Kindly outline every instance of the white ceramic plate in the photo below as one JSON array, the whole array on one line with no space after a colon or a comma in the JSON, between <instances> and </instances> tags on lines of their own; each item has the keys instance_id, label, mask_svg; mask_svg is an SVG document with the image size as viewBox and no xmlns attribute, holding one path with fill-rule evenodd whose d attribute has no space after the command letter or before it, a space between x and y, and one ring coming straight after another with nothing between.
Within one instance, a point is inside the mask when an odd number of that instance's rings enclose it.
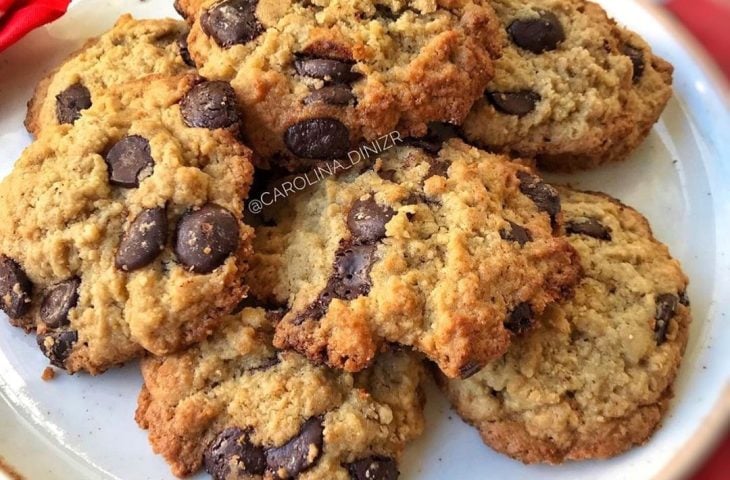
<instances>
[{"instance_id":1,"label":"white ceramic plate","mask_svg":"<svg viewBox=\"0 0 730 480\"><path fill-rule=\"evenodd\" d=\"M664 426L647 445L609 461L572 464L554 467L524 465L494 453L482 444L475 431L463 424L434 389L430 389L427 409L428 429L423 438L410 447L402 467L404 479L473 479L496 478L523 479L617 479L683 478L724 430L730 409L730 357L725 349L730 347L730 208L730 123L726 87L686 34L650 5L628 0L605 0L604 5L617 19L644 35L657 51L676 65L676 95L645 145L626 163L570 177L553 177L584 188L605 191L640 209L651 220L657 237L668 244L691 278L690 295L695 319L686 356L676 387L676 398ZM51 383L39 379L46 362L32 338L11 327L0 313L0 458L27 479L161 479L172 478L163 460L152 453L144 434L132 420L141 379L134 364L98 377L58 375ZM139 17L174 16L171 0L78 0L63 19L32 34L0 56L0 178L10 171L12 164L30 140L22 126L26 102L37 79L85 39L109 28L119 14L129 11Z\"/></svg>"}]
</instances>

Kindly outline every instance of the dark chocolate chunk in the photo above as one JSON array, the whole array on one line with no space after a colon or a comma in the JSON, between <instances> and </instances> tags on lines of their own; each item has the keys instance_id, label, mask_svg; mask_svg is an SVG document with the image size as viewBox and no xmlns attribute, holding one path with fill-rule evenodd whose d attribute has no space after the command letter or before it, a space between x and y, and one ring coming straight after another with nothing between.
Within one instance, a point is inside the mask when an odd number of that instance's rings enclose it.
<instances>
[{"instance_id":1,"label":"dark chocolate chunk","mask_svg":"<svg viewBox=\"0 0 730 480\"><path fill-rule=\"evenodd\" d=\"M37 342L44 355L49 359L51 364L60 368L65 368L65 362L70 354L73 346L78 340L78 335L76 331L70 330L64 330L60 331L53 331L46 333L37 335Z\"/></svg>"},{"instance_id":2,"label":"dark chocolate chunk","mask_svg":"<svg viewBox=\"0 0 730 480\"><path fill-rule=\"evenodd\" d=\"M56 97L56 109L57 119L60 124L73 124L80 116L82 111L90 108L92 104L91 95L88 89L79 83L76 83L60 93Z\"/></svg>"},{"instance_id":3,"label":"dark chocolate chunk","mask_svg":"<svg viewBox=\"0 0 730 480\"><path fill-rule=\"evenodd\" d=\"M655 329L654 327L656 345L660 345L665 342L670 322L675 315L677 311L679 300L678 296L673 294L661 294L656 297Z\"/></svg>"},{"instance_id":4,"label":"dark chocolate chunk","mask_svg":"<svg viewBox=\"0 0 730 480\"><path fill-rule=\"evenodd\" d=\"M596 220L591 218L588 218L580 220L573 220L566 222L566 226L565 226L567 234L572 235L578 234L592 237L600 240L611 241L611 230Z\"/></svg>"},{"instance_id":5,"label":"dark chocolate chunk","mask_svg":"<svg viewBox=\"0 0 730 480\"><path fill-rule=\"evenodd\" d=\"M624 44L621 48L622 53L630 58L633 66L633 82L636 83L641 79L645 70L645 63L644 52L640 49L627 44Z\"/></svg>"},{"instance_id":6,"label":"dark chocolate chunk","mask_svg":"<svg viewBox=\"0 0 730 480\"><path fill-rule=\"evenodd\" d=\"M350 475L353 480L397 480L399 473L395 460L393 459L381 456L370 456L347 464L347 469Z\"/></svg>"},{"instance_id":7,"label":"dark chocolate chunk","mask_svg":"<svg viewBox=\"0 0 730 480\"><path fill-rule=\"evenodd\" d=\"M180 36L177 41L180 56L184 63L189 66L195 68L196 65L191 56L188 47L188 32L183 32Z\"/></svg>"},{"instance_id":8,"label":"dark chocolate chunk","mask_svg":"<svg viewBox=\"0 0 730 480\"><path fill-rule=\"evenodd\" d=\"M461 379L465 379L471 377L482 369L484 366L474 362L469 362L461 367L459 370L459 374Z\"/></svg>"},{"instance_id":9,"label":"dark chocolate chunk","mask_svg":"<svg viewBox=\"0 0 730 480\"><path fill-rule=\"evenodd\" d=\"M494 106L496 110L502 113L510 115L515 115L521 117L526 115L535 110L537 104L541 99L540 95L531 91L520 91L516 92L487 92L485 95L486 99Z\"/></svg>"},{"instance_id":10,"label":"dark chocolate chunk","mask_svg":"<svg viewBox=\"0 0 730 480\"><path fill-rule=\"evenodd\" d=\"M145 210L138 214L125 233L121 240L115 259L116 268L129 272L133 271L148 265L163 251L166 243L168 227L167 222L167 216L165 208L158 207Z\"/></svg>"},{"instance_id":11,"label":"dark chocolate chunk","mask_svg":"<svg viewBox=\"0 0 730 480\"><path fill-rule=\"evenodd\" d=\"M318 103L322 103L330 105L349 105L355 98L352 92L348 86L340 84L335 84L337 85L326 86L317 90L312 91L308 96L303 99L303 104L308 105Z\"/></svg>"},{"instance_id":12,"label":"dark chocolate chunk","mask_svg":"<svg viewBox=\"0 0 730 480\"><path fill-rule=\"evenodd\" d=\"M350 148L349 131L343 123L333 118L315 118L301 121L289 127L285 133L284 140L287 147L293 154L306 159L334 159L344 157L348 152Z\"/></svg>"},{"instance_id":13,"label":"dark chocolate chunk","mask_svg":"<svg viewBox=\"0 0 730 480\"><path fill-rule=\"evenodd\" d=\"M350 300L369 293L371 286L370 271L375 260L376 245L361 245L343 244L337 252L333 267L333 273L323 294L327 297Z\"/></svg>"},{"instance_id":14,"label":"dark chocolate chunk","mask_svg":"<svg viewBox=\"0 0 730 480\"><path fill-rule=\"evenodd\" d=\"M154 164L148 140L141 136L137 135L132 135L124 137L115 144L106 155L105 159L109 169L109 176L111 184L129 188L134 188L138 187L141 181L151 175Z\"/></svg>"},{"instance_id":15,"label":"dark chocolate chunk","mask_svg":"<svg viewBox=\"0 0 730 480\"><path fill-rule=\"evenodd\" d=\"M686 291L682 291L679 295L679 303L685 306L690 306L690 301Z\"/></svg>"},{"instance_id":16,"label":"dark chocolate chunk","mask_svg":"<svg viewBox=\"0 0 730 480\"><path fill-rule=\"evenodd\" d=\"M504 324L505 328L517 335L520 335L530 329L534 322L534 318L531 306L526 302L520 302L510 313Z\"/></svg>"},{"instance_id":17,"label":"dark chocolate chunk","mask_svg":"<svg viewBox=\"0 0 730 480\"><path fill-rule=\"evenodd\" d=\"M24 271L17 262L4 255L0 255L0 308L12 319L16 319L27 313L30 308L33 285Z\"/></svg>"},{"instance_id":18,"label":"dark chocolate chunk","mask_svg":"<svg viewBox=\"0 0 730 480\"><path fill-rule=\"evenodd\" d=\"M395 213L393 209L387 206L380 206L372 196L366 200L357 200L351 208L347 218L347 225L355 241L359 243L373 243L385 237L386 231L385 227Z\"/></svg>"},{"instance_id":19,"label":"dark chocolate chunk","mask_svg":"<svg viewBox=\"0 0 730 480\"><path fill-rule=\"evenodd\" d=\"M69 324L69 313L77 304L79 296L78 290L81 282L80 278L74 277L57 284L48 291L43 299L40 311L41 320L50 328L58 328Z\"/></svg>"},{"instance_id":20,"label":"dark chocolate chunk","mask_svg":"<svg viewBox=\"0 0 730 480\"><path fill-rule=\"evenodd\" d=\"M239 247L239 225L234 215L224 208L215 204L208 204L199 209L188 212L181 219L178 224L175 246L175 251L180 262L196 273L210 273L224 263L227 258Z\"/></svg>"},{"instance_id":21,"label":"dark chocolate chunk","mask_svg":"<svg viewBox=\"0 0 730 480\"><path fill-rule=\"evenodd\" d=\"M428 126L428 130L426 135L422 137L408 137L403 140L405 144L420 148L433 155L437 155L445 142L453 138L462 138L457 126L444 122L431 122Z\"/></svg>"},{"instance_id":22,"label":"dark chocolate chunk","mask_svg":"<svg viewBox=\"0 0 730 480\"><path fill-rule=\"evenodd\" d=\"M555 14L551 12L542 12L538 18L532 18L524 20L516 20L510 24L507 30L513 42L520 47L536 54L554 50L558 48L559 44L565 40L565 33L562 24Z\"/></svg>"},{"instance_id":23,"label":"dark chocolate chunk","mask_svg":"<svg viewBox=\"0 0 730 480\"><path fill-rule=\"evenodd\" d=\"M517 171L517 177L520 182L520 191L532 200L540 210L547 212L550 216L554 225L555 220L561 209L560 198L557 190L553 187L543 182L540 178L525 171Z\"/></svg>"},{"instance_id":24,"label":"dark chocolate chunk","mask_svg":"<svg viewBox=\"0 0 730 480\"><path fill-rule=\"evenodd\" d=\"M223 0L202 13L200 21L203 32L213 38L218 45L224 48L228 48L234 45L247 43L256 38L265 30L256 16L256 10L259 0Z\"/></svg>"},{"instance_id":25,"label":"dark chocolate chunk","mask_svg":"<svg viewBox=\"0 0 730 480\"><path fill-rule=\"evenodd\" d=\"M248 432L237 427L231 427L224 430L209 444L204 453L204 462L205 470L216 480L225 480L229 478L239 478L245 475L262 475L266 468L266 456L263 448L250 443Z\"/></svg>"},{"instance_id":26,"label":"dark chocolate chunk","mask_svg":"<svg viewBox=\"0 0 730 480\"><path fill-rule=\"evenodd\" d=\"M226 128L238 123L239 117L236 96L230 84L224 81L206 81L192 87L185 95L180 103L181 111L186 124L191 127L213 129Z\"/></svg>"},{"instance_id":27,"label":"dark chocolate chunk","mask_svg":"<svg viewBox=\"0 0 730 480\"><path fill-rule=\"evenodd\" d=\"M352 71L353 63L335 59L315 58L297 58L294 63L295 69L299 75L315 78L324 80L328 82L341 84L355 81L361 77L361 74Z\"/></svg>"},{"instance_id":28,"label":"dark chocolate chunk","mask_svg":"<svg viewBox=\"0 0 730 480\"><path fill-rule=\"evenodd\" d=\"M523 227L511 221L507 220L510 226L510 229L499 229L500 237L504 240L518 243L521 247L532 240L531 232Z\"/></svg>"},{"instance_id":29,"label":"dark chocolate chunk","mask_svg":"<svg viewBox=\"0 0 730 480\"><path fill-rule=\"evenodd\" d=\"M321 455L323 447L323 426L320 418L311 418L305 422L297 435L282 446L269 449L266 453L266 459L269 472L276 478L293 478L315 465Z\"/></svg>"}]
</instances>

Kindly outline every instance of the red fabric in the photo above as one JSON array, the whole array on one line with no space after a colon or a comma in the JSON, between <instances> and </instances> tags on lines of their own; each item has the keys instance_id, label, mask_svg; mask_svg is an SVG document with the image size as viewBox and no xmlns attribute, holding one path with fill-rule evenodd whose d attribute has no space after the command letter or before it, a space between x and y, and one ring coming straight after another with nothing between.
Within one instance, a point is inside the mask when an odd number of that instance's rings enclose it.
<instances>
[{"instance_id":1,"label":"red fabric","mask_svg":"<svg viewBox=\"0 0 730 480\"><path fill-rule=\"evenodd\" d=\"M32 30L56 19L65 13L71 0L0 0L0 51L2 51L17 41Z\"/></svg>"},{"instance_id":2,"label":"red fabric","mask_svg":"<svg viewBox=\"0 0 730 480\"><path fill-rule=\"evenodd\" d=\"M730 78L730 28L730 0L670 0L667 5L668 9L674 13L683 24L697 37L727 76Z\"/></svg>"},{"instance_id":3,"label":"red fabric","mask_svg":"<svg viewBox=\"0 0 730 480\"><path fill-rule=\"evenodd\" d=\"M730 437L729 435L713 455L708 460L704 465L695 475L692 480L727 480L730 475Z\"/></svg>"}]
</instances>

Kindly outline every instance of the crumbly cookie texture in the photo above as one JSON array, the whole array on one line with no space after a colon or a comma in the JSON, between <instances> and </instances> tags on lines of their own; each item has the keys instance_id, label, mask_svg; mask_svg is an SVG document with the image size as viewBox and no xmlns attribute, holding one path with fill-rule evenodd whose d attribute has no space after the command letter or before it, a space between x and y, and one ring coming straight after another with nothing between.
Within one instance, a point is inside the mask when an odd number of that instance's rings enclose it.
<instances>
[{"instance_id":1,"label":"crumbly cookie texture","mask_svg":"<svg viewBox=\"0 0 730 480\"><path fill-rule=\"evenodd\" d=\"M78 51L73 54L39 83L29 104L25 123L27 130L37 137L46 127L72 123L90 107L98 95L103 95L109 87L139 79L148 75L156 74L172 76L184 73L192 68L186 45L187 25L183 22L168 19L152 20L135 20L129 15L123 15L111 30L99 37L90 40Z\"/></svg>"},{"instance_id":2,"label":"crumbly cookie texture","mask_svg":"<svg viewBox=\"0 0 730 480\"><path fill-rule=\"evenodd\" d=\"M373 167L359 174L354 167L336 179L327 178L299 194L274 204L273 226L258 229L262 246L253 262L251 284L269 285L271 295L262 299L268 303L287 303L291 309L277 326L275 346L294 349L314 360L353 372L368 366L386 341L410 346L426 354L449 376L469 376L491 359L504 353L513 336L529 329L534 319L548 304L567 295L579 276L577 255L563 238L552 236L561 223L560 200L557 192L525 167L451 139L439 152L404 145L389 149L378 158Z\"/></svg>"},{"instance_id":3,"label":"crumbly cookie texture","mask_svg":"<svg viewBox=\"0 0 730 480\"><path fill-rule=\"evenodd\" d=\"M371 369L355 375L335 371L322 366L314 366L295 352L277 352L271 344L272 313L259 308L244 308L242 312L231 316L214 336L188 351L165 357L148 357L142 361L142 371L145 383L139 398L136 418L139 425L149 431L149 439L155 451L165 457L176 476L188 475L203 467L217 480L267 478L389 480L398 477L397 462L406 444L421 434L424 428L422 382L425 376L421 362L409 351L392 351L382 354Z\"/></svg>"},{"instance_id":4,"label":"crumbly cookie texture","mask_svg":"<svg viewBox=\"0 0 730 480\"><path fill-rule=\"evenodd\" d=\"M39 346L53 364L73 372L83 370L94 374L139 355L144 349L160 354L178 350L207 336L245 293L241 278L247 268L252 230L242 222L241 206L253 176L249 149L238 143L228 129L191 128L187 122L203 113L227 117L226 111L199 93L226 86L205 81L193 74L184 76L151 78L108 90L75 124L52 127L23 153L11 174L0 183L0 209L4 216L0 226L0 305L14 324L30 330L37 329Z\"/></svg>"},{"instance_id":5,"label":"crumbly cookie texture","mask_svg":"<svg viewBox=\"0 0 730 480\"><path fill-rule=\"evenodd\" d=\"M246 116L245 135L253 150L276 165L299 169L316 161L343 157L362 140L370 141L396 130L404 136L425 135L428 122L443 121L458 124L463 121L473 103L482 93L493 72L491 57L497 53L497 21L491 8L481 0L398 1L394 0L294 0L181 0L177 5L193 23L189 39L190 52L202 75L210 79L231 81Z\"/></svg>"},{"instance_id":6,"label":"crumbly cookie texture","mask_svg":"<svg viewBox=\"0 0 730 480\"><path fill-rule=\"evenodd\" d=\"M548 309L532 333L514 342L506 355L467 380L450 380L441 376L442 385L460 416L479 429L484 442L499 451L527 463L542 462L548 463L611 457L645 442L659 426L672 394L672 385L687 342L690 313L686 292L687 280L677 261L671 258L666 247L654 239L646 219L634 210L603 194L586 193L561 187L566 230L570 242L580 254L585 276L576 288L575 297Z\"/></svg>"},{"instance_id":7,"label":"crumbly cookie texture","mask_svg":"<svg viewBox=\"0 0 730 480\"><path fill-rule=\"evenodd\" d=\"M541 167L553 170L572 170L594 167L604 162L622 160L640 144L660 115L672 94L672 66L653 54L650 47L638 36L617 26L597 4L581 0L493 0L492 4L502 23L505 41L502 57L495 62L495 76L473 108L463 127L465 135L471 142L491 149L538 159Z\"/></svg>"}]
</instances>

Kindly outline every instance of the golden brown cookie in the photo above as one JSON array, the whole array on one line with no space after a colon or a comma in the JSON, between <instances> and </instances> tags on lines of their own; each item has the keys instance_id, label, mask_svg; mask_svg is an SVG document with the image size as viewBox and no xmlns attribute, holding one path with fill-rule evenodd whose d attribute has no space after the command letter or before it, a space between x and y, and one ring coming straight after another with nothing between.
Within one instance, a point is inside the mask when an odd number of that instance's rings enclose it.
<instances>
[{"instance_id":1,"label":"golden brown cookie","mask_svg":"<svg viewBox=\"0 0 730 480\"><path fill-rule=\"evenodd\" d=\"M422 384L425 374L422 364L412 353L401 351L384 352L370 370L353 375L315 366L294 352L277 352L271 344L273 313L259 308L245 308L241 313L230 316L214 336L188 351L165 357L148 357L141 363L145 383L139 398L136 420L147 431L154 450L165 457L176 476L188 475L203 467L216 480L239 478L254 479L297 478L301 480L327 479L388 480L398 477L398 460L406 444L421 434L424 429Z\"/></svg>"},{"instance_id":2,"label":"golden brown cookie","mask_svg":"<svg viewBox=\"0 0 730 480\"><path fill-rule=\"evenodd\" d=\"M475 100L481 95L493 71L491 57L496 54L496 19L490 7L482 0L441 0L434 2L382 0L291 1L273 0L195 0L178 2L193 24L189 38L190 53L205 78L230 81L246 116L245 137L256 152L273 163L294 169L312 165L318 161L344 157L363 140L371 141L397 130L404 136L423 136L430 121L461 123Z\"/></svg>"},{"instance_id":3,"label":"golden brown cookie","mask_svg":"<svg viewBox=\"0 0 730 480\"><path fill-rule=\"evenodd\" d=\"M291 310L277 326L275 346L294 349L314 360L353 372L369 366L386 341L410 346L434 360L448 376L468 376L506 350L512 338L528 328L548 304L567 295L580 274L575 252L564 239L552 235L561 225L560 200L556 190L545 183L528 168L468 146L458 140L451 140L440 149L418 141L422 148L401 145L382 152L372 168L361 173L346 160L338 163L339 178L324 177L320 170L286 180L274 190L257 196L265 202L278 198L272 209L274 227L259 227L251 285L267 285L272 294L262 299L270 303L288 303ZM306 185L301 193L287 194L300 185Z\"/></svg>"},{"instance_id":4,"label":"golden brown cookie","mask_svg":"<svg viewBox=\"0 0 730 480\"><path fill-rule=\"evenodd\" d=\"M229 85L204 81L194 74L175 77L156 77L114 88L97 97L92 107L73 125L52 126L22 154L11 174L0 183L0 210L4 214L0 227L0 305L14 324L38 331L38 344L53 364L73 372L81 370L96 373L140 355L145 349L158 354L176 351L207 336L245 291L241 279L251 252L251 228L243 224L241 206L252 178L251 152L235 140L228 127L216 129L194 128L188 125L189 119L204 118L213 123L226 124L236 115L236 108L223 108Z\"/></svg>"},{"instance_id":5,"label":"golden brown cookie","mask_svg":"<svg viewBox=\"0 0 730 480\"><path fill-rule=\"evenodd\" d=\"M672 385L687 342L690 313L686 292L687 280L677 261L670 257L667 247L655 240L646 219L634 210L605 195L560 188L568 240L580 255L585 275L577 287L574 298L547 309L533 332L515 341L506 354L467 380L451 380L441 376L442 385L460 415L479 430L486 444L525 463L559 463L564 461L612 457L645 442L658 427L667 410L672 394Z\"/></svg>"}]
</instances>

